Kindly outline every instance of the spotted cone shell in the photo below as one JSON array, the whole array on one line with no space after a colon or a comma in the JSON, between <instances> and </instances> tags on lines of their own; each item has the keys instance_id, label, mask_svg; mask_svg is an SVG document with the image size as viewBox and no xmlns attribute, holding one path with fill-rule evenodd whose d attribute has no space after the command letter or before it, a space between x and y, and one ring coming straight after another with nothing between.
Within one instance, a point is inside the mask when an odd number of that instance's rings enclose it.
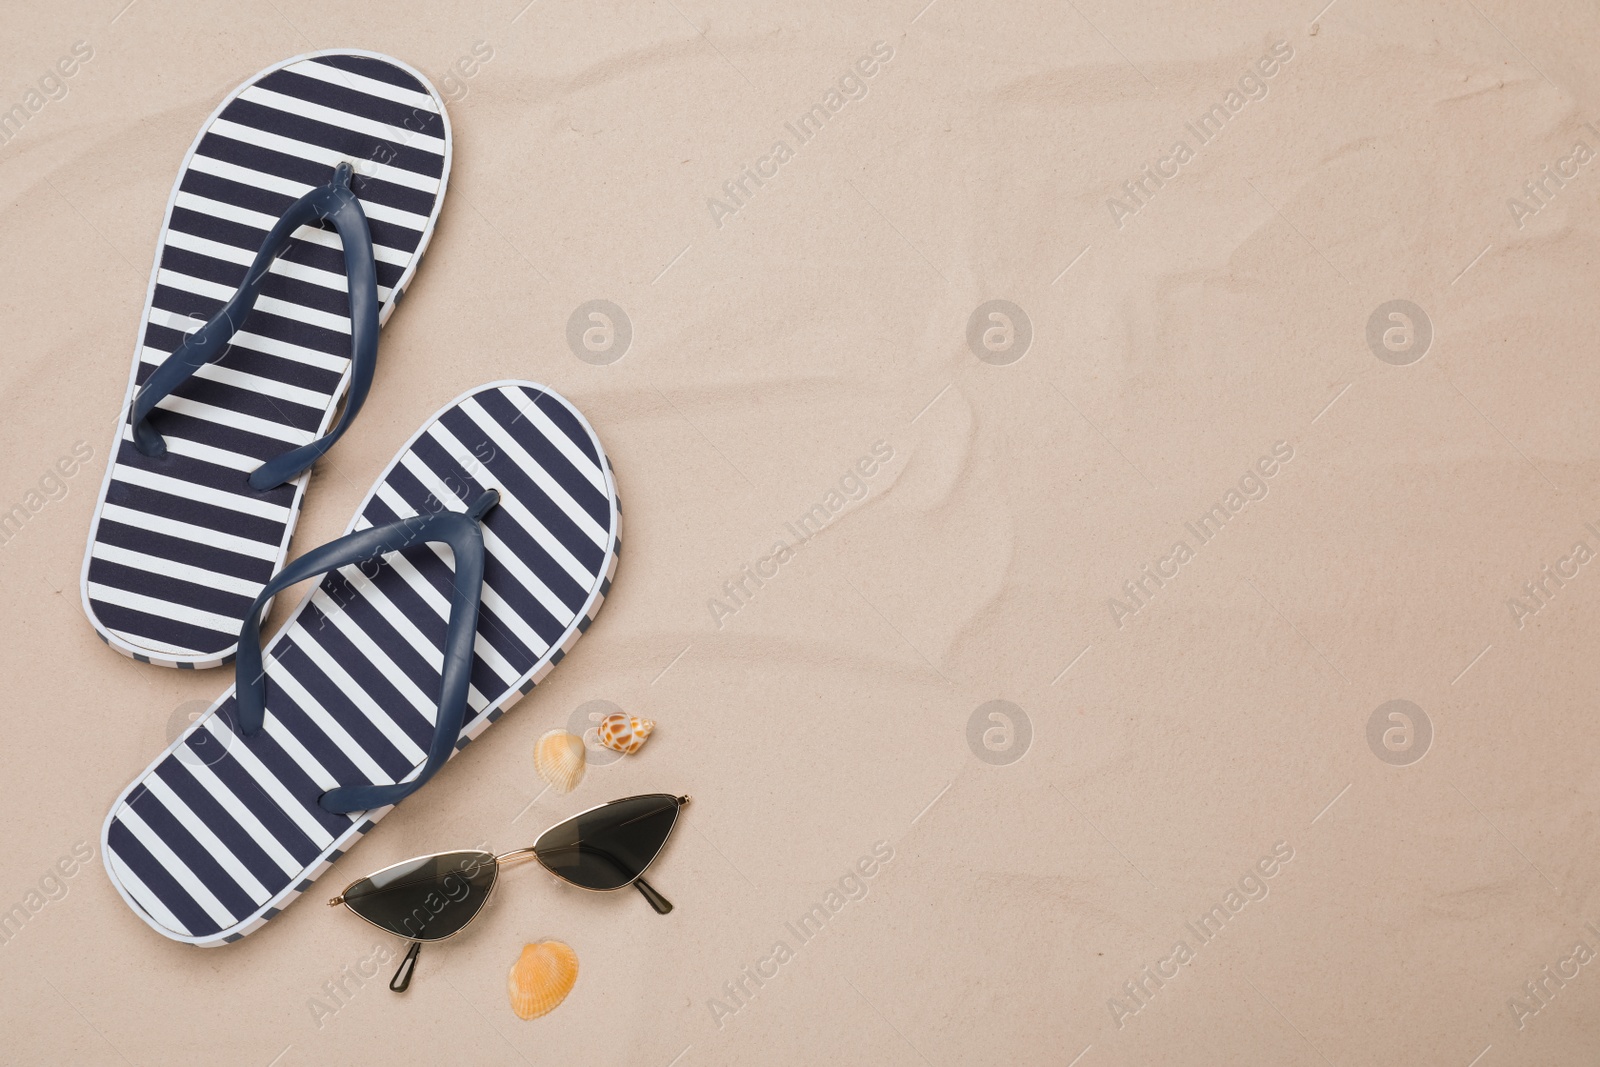
<instances>
[{"instance_id":1,"label":"spotted cone shell","mask_svg":"<svg viewBox=\"0 0 1600 1067\"><path fill-rule=\"evenodd\" d=\"M561 794L571 792L583 778L586 763L585 748L582 738L563 730L552 730L540 737L534 748L534 762L537 773Z\"/></svg>"},{"instance_id":2,"label":"spotted cone shell","mask_svg":"<svg viewBox=\"0 0 1600 1067\"><path fill-rule=\"evenodd\" d=\"M519 958L509 970L507 986L512 1010L524 1021L542 1016L555 1009L574 988L578 974L578 958L571 947L559 941L549 940L525 945Z\"/></svg>"},{"instance_id":3,"label":"spotted cone shell","mask_svg":"<svg viewBox=\"0 0 1600 1067\"><path fill-rule=\"evenodd\" d=\"M655 724L653 720L631 717L618 712L607 716L599 723L597 731L600 742L608 748L629 755L636 753L653 731Z\"/></svg>"}]
</instances>

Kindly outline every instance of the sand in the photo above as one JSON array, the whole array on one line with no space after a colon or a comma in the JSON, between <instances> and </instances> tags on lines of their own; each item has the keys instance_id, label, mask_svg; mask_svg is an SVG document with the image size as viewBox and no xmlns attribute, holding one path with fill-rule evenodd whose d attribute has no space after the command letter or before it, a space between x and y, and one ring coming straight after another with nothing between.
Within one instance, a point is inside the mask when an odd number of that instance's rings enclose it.
<instances>
[{"instance_id":1,"label":"sand","mask_svg":"<svg viewBox=\"0 0 1600 1067\"><path fill-rule=\"evenodd\" d=\"M1600 629L1600 361L1593 359L1600 208L1597 12L1581 3L1166 5L918 0L892 5L458 3L66 3L7 12L0 105L29 115L1 146L1 507L28 511L0 549L0 669L11 685L0 789L0 906L27 913L0 946L0 1061L23 1064L1077 1064L1575 1064L1592 1062L1600 1009L1594 634ZM285 56L334 45L378 49L423 69L451 98L455 161L443 218L418 279L384 333L379 376L357 426L317 470L292 551L329 540L421 419L469 386L507 376L547 382L583 410L611 452L625 509L626 552L599 621L543 686L337 863L305 898L243 943L206 951L162 940L127 910L102 870L97 841L109 801L232 676L146 667L103 646L79 609L79 570L168 190L194 131L233 86ZM383 988L405 945L320 902L357 876L422 851L527 846L546 825L610 798L659 789L695 796L651 879L678 907L662 919L633 894L590 895L518 868L471 932L426 952L404 997ZM573 794L541 793L530 750L543 731L583 720L598 700L660 723L639 755L593 767ZM504 977L524 945L551 937L575 948L582 971L565 1004L531 1023L511 1014ZM583 339L594 300L622 309L629 330Z\"/></svg>"}]
</instances>

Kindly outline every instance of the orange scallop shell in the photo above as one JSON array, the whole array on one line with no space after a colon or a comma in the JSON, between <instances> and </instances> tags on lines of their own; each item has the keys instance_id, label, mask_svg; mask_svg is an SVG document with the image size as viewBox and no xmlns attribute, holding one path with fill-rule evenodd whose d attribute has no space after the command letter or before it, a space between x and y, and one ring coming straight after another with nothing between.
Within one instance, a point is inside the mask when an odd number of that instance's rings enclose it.
<instances>
[{"instance_id":1,"label":"orange scallop shell","mask_svg":"<svg viewBox=\"0 0 1600 1067\"><path fill-rule=\"evenodd\" d=\"M542 1016L555 1009L575 986L578 974L578 960L573 948L559 941L549 940L525 945L519 958L509 970L507 986L512 1010L524 1021Z\"/></svg>"},{"instance_id":2,"label":"orange scallop shell","mask_svg":"<svg viewBox=\"0 0 1600 1067\"><path fill-rule=\"evenodd\" d=\"M537 773L561 794L571 792L583 778L586 763L585 748L582 738L563 730L551 730L540 737L534 748L534 762Z\"/></svg>"}]
</instances>

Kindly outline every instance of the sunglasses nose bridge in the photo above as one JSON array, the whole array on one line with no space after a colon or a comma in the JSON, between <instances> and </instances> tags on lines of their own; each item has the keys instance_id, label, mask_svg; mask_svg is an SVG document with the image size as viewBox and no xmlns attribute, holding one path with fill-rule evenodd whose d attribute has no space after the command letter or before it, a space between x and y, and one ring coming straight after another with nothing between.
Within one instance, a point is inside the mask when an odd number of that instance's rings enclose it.
<instances>
[{"instance_id":1,"label":"sunglasses nose bridge","mask_svg":"<svg viewBox=\"0 0 1600 1067\"><path fill-rule=\"evenodd\" d=\"M509 861L513 862L536 855L536 846L529 846L504 853L494 857L496 863L500 864Z\"/></svg>"}]
</instances>

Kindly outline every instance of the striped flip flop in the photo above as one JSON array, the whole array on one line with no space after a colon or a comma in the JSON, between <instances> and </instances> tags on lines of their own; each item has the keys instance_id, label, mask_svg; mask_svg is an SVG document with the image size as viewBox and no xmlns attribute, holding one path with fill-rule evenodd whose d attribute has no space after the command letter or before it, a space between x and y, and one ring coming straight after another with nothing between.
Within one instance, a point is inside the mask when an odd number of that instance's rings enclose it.
<instances>
[{"instance_id":1,"label":"striped flip flop","mask_svg":"<svg viewBox=\"0 0 1600 1067\"><path fill-rule=\"evenodd\" d=\"M131 908L152 928L174 940L210 947L236 941L274 917L394 806L543 678L588 628L610 586L620 548L620 513L611 466L589 423L561 397L530 382L499 382L466 393L430 419L381 476L344 536L301 557L274 578L245 612L235 684L120 794L103 825L102 853L111 880ZM276 635L261 652L257 619L278 588L326 572Z\"/></svg>"},{"instance_id":2,"label":"striped flip flop","mask_svg":"<svg viewBox=\"0 0 1600 1067\"><path fill-rule=\"evenodd\" d=\"M312 465L348 427L364 401L376 362L377 332L401 298L423 256L444 198L451 159L451 134L442 98L422 74L397 60L357 49L311 53L268 68L232 93L206 122L180 168L162 228L117 437L90 530L81 583L85 614L108 645L143 662L189 668L219 666L233 654L246 609L284 560Z\"/></svg>"}]
</instances>

